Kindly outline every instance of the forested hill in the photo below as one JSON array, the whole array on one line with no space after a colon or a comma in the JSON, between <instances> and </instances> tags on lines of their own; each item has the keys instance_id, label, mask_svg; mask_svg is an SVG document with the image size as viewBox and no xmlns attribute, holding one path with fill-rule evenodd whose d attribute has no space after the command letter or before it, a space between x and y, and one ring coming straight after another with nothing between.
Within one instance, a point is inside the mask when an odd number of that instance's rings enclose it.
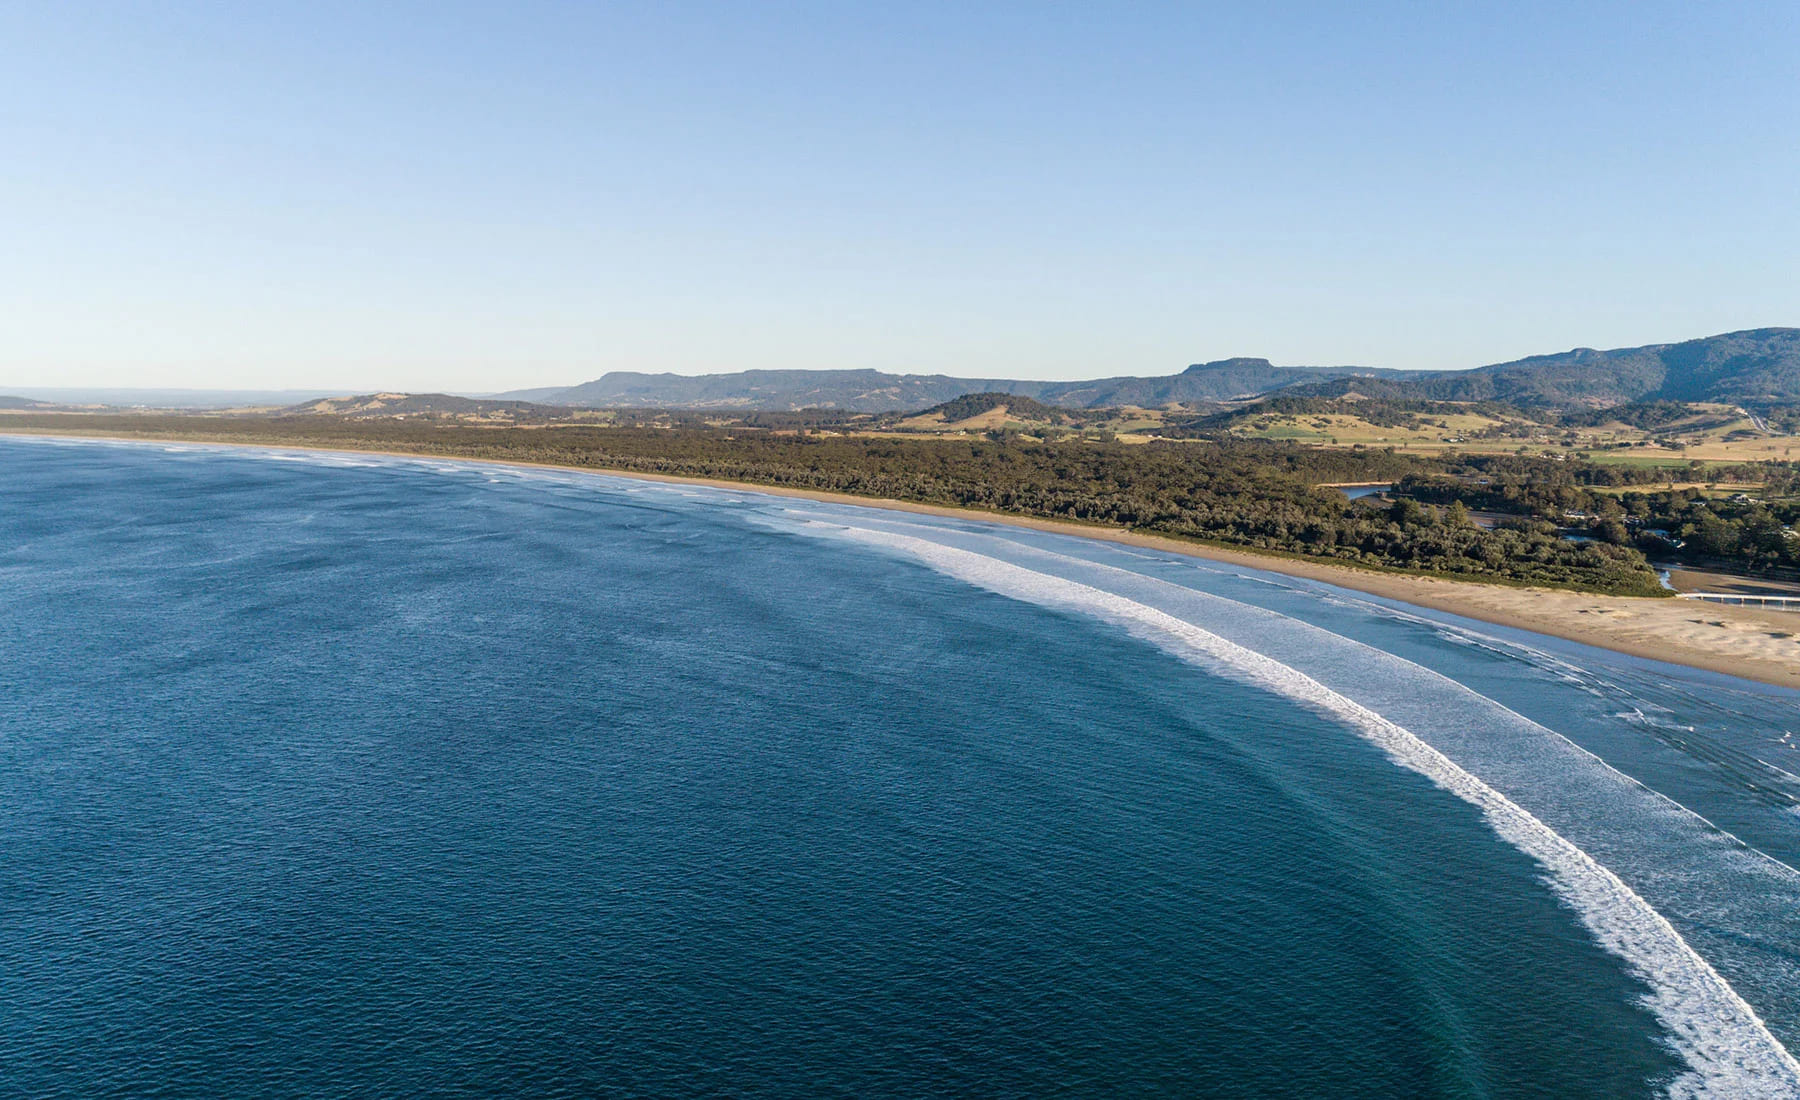
<instances>
[{"instance_id":1,"label":"forested hill","mask_svg":"<svg viewBox=\"0 0 1800 1100\"><path fill-rule=\"evenodd\" d=\"M1364 367L1278 367L1266 359L1240 357L1193 365L1180 374L1163 377L1118 377L1092 381L1043 384L1035 396L1048 403L1083 408L1130 406L1156 408L1168 405L1230 401L1259 395L1297 384L1333 379L1391 379L1405 377L1403 372Z\"/></svg>"},{"instance_id":2,"label":"forested hill","mask_svg":"<svg viewBox=\"0 0 1800 1100\"><path fill-rule=\"evenodd\" d=\"M1060 422L1070 415L1065 410L1047 406L1029 397L998 392L988 392L965 395L924 410L915 416L922 417L937 417L948 423L964 421L996 409L1003 409L1014 419L1024 421Z\"/></svg>"},{"instance_id":3,"label":"forested hill","mask_svg":"<svg viewBox=\"0 0 1800 1100\"><path fill-rule=\"evenodd\" d=\"M1361 378L1295 387L1294 394L1309 396L1341 396L1347 393L1402 400L1497 401L1526 407L1601 408L1632 402L1685 401L1759 405L1800 403L1800 328L1768 328L1731 333L1678 343L1601 351L1586 347L1458 372L1436 372L1401 378Z\"/></svg>"}]
</instances>

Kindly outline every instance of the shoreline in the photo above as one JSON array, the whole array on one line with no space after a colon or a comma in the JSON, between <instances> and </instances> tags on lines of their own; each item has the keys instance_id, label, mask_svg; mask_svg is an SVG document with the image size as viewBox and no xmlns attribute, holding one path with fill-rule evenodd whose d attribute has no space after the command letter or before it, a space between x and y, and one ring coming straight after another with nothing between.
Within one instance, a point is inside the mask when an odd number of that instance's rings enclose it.
<instances>
[{"instance_id":1,"label":"shoreline","mask_svg":"<svg viewBox=\"0 0 1800 1100\"><path fill-rule=\"evenodd\" d=\"M185 437L127 437L66 431L11 431L0 420L0 438L71 438L130 443L175 443L274 451L303 451L438 460L601 475L661 483L691 485L941 517L978 520L1166 552L1325 583L1414 606L1616 652L1784 688L1800 689L1800 613L1704 603L1680 599L1595 595L1558 589L1516 587L1372 570L1214 546L1130 530L971 509L736 481L580 466L381 449L277 443L237 443Z\"/></svg>"}]
</instances>

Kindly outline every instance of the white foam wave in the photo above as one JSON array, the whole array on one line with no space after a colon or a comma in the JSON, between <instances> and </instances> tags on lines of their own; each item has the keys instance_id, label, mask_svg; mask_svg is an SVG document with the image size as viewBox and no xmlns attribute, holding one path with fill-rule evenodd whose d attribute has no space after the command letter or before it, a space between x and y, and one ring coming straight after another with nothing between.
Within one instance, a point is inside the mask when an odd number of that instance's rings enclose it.
<instances>
[{"instance_id":1,"label":"white foam wave","mask_svg":"<svg viewBox=\"0 0 1800 1100\"><path fill-rule=\"evenodd\" d=\"M1648 988L1647 1005L1664 1027L1689 1069L1669 1085L1672 1097L1800 1097L1800 1066L1745 1000L1643 897L1577 845L1402 726L1292 667L1165 612L1104 589L1033 570L978 553L903 534L829 524L838 534L867 544L908 553L941 572L1008 597L1084 614L1111 622L1181 658L1281 695L1339 720L1384 751L1394 761L1480 809L1494 832L1543 866L1549 887L1576 912L1598 943L1618 957Z\"/></svg>"},{"instance_id":2,"label":"white foam wave","mask_svg":"<svg viewBox=\"0 0 1800 1100\"><path fill-rule=\"evenodd\" d=\"M1800 776L1783 768L1769 762L1758 757L1757 762L1791 780L1800 781Z\"/></svg>"},{"instance_id":3,"label":"white foam wave","mask_svg":"<svg viewBox=\"0 0 1800 1100\"><path fill-rule=\"evenodd\" d=\"M1634 705L1628 710L1613 713L1611 717L1631 724L1654 728L1691 733L1697 732L1694 725L1667 721L1659 719L1646 712L1642 704ZM1666 708L1662 708L1666 714Z\"/></svg>"}]
</instances>

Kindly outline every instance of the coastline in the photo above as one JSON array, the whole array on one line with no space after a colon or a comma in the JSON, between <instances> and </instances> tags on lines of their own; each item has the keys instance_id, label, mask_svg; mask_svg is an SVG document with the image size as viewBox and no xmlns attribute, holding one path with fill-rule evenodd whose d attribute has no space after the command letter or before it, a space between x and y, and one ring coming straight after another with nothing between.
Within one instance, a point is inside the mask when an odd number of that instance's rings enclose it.
<instances>
[{"instance_id":1,"label":"coastline","mask_svg":"<svg viewBox=\"0 0 1800 1100\"><path fill-rule=\"evenodd\" d=\"M986 511L719 479L657 474L626 470L368 448L226 442L175 435L128 437L67 431L15 431L0 423L0 438L73 438L132 443L174 442L245 449L376 455L597 474L652 482L695 485L950 518L972 519L1156 550L1317 581L1419 607L1626 654L1791 689L1800 689L1800 613L1668 599L1596 595L1557 589L1513 587L1372 570L1214 546L1116 528Z\"/></svg>"}]
</instances>

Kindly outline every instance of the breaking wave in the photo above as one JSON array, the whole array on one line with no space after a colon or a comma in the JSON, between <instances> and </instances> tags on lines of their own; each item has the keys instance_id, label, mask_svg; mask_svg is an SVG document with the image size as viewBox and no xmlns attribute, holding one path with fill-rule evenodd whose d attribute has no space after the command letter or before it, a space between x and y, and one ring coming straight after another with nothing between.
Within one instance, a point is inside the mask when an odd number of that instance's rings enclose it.
<instances>
[{"instance_id":1,"label":"breaking wave","mask_svg":"<svg viewBox=\"0 0 1800 1100\"><path fill-rule=\"evenodd\" d=\"M1292 665L1120 593L955 546L894 531L844 525L835 518L801 520L808 533L833 535L918 559L939 572L1003 596L1104 620L1186 661L1293 700L1348 726L1395 761L1479 809L1494 832L1538 863L1551 890L1574 911L1598 943L1621 960L1648 989L1645 1000L1688 1068L1668 1086L1670 1095L1680 1097L1792 1097L1800 1094L1800 1066L1755 1010L1655 907L1620 877L1556 829L1407 728ZM1709 846L1730 848L1744 860L1774 864L1764 873L1792 877L1793 871L1714 831ZM1634 782L1615 772L1609 781L1630 786ZM1656 801L1663 796L1637 786L1642 797ZM1690 813L1670 803L1671 816ZM1162 583L1133 574L1141 582Z\"/></svg>"}]
</instances>

